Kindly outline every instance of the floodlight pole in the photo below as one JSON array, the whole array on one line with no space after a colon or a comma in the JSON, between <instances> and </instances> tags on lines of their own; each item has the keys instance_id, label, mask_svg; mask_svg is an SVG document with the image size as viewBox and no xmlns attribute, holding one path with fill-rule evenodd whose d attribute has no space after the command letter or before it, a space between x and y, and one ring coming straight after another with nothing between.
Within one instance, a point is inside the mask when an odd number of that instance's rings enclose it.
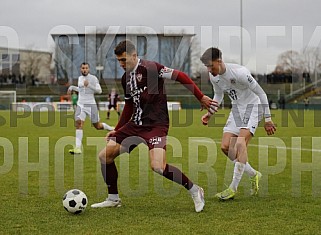
<instances>
[{"instance_id":1,"label":"floodlight pole","mask_svg":"<svg viewBox=\"0 0 321 235\"><path fill-rule=\"evenodd\" d=\"M240 56L240 64L243 65L243 29L242 31L243 27L243 2L244 1L240 0L240 49L241 47Z\"/></svg>"}]
</instances>

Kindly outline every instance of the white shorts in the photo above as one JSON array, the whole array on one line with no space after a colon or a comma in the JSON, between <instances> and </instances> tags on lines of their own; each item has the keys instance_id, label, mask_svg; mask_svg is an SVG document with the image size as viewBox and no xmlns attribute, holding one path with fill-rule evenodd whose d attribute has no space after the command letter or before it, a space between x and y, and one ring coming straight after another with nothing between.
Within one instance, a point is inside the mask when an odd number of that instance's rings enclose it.
<instances>
[{"instance_id":1,"label":"white shorts","mask_svg":"<svg viewBox=\"0 0 321 235\"><path fill-rule=\"evenodd\" d=\"M234 134L238 136L240 132L240 129L247 129L251 132L253 136L263 116L263 112L262 109L258 109L258 105L248 105L247 109L245 110L238 110L237 106L233 106L226 123L224 128L223 129L223 133L228 132Z\"/></svg>"},{"instance_id":2,"label":"white shorts","mask_svg":"<svg viewBox=\"0 0 321 235\"><path fill-rule=\"evenodd\" d=\"M98 109L96 104L86 104L88 105L80 106L78 104L75 113L75 120L80 120L85 121L87 115L90 119L92 124L93 123L98 123L100 119Z\"/></svg>"}]
</instances>

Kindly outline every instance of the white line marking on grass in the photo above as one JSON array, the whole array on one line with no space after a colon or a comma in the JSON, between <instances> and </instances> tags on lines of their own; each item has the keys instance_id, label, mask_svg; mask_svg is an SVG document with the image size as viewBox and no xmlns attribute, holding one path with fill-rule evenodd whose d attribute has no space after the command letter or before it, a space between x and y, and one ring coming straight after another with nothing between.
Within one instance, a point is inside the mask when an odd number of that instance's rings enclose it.
<instances>
[{"instance_id":1,"label":"white line marking on grass","mask_svg":"<svg viewBox=\"0 0 321 235\"><path fill-rule=\"evenodd\" d=\"M278 147L279 149L294 150L298 150L314 152L321 152L321 149L315 149L303 148L291 147L293 148L289 147ZM213 140L194 140L192 141L199 142L212 143L214 140L214 142L219 144L222 142L219 140L215 140L211 139ZM268 145L262 145L252 144L247 145L250 147L255 147L266 146Z\"/></svg>"}]
</instances>

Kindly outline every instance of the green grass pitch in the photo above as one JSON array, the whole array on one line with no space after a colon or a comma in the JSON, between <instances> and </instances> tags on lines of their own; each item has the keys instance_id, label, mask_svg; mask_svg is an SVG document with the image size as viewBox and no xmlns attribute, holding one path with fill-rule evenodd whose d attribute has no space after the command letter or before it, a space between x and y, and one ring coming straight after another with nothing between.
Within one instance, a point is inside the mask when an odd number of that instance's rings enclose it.
<instances>
[{"instance_id":1,"label":"green grass pitch","mask_svg":"<svg viewBox=\"0 0 321 235\"><path fill-rule=\"evenodd\" d=\"M206 203L204 211L195 214L192 200L185 189L164 179L150 170L146 146L141 146L128 155L121 155L116 161L119 171L119 188L123 206L118 208L91 209L90 204L104 200L106 196L106 188L101 177L97 153L105 144L105 132L95 130L87 119L84 129L84 154L80 156L72 156L67 153L74 142L74 130L72 113L49 113L17 114L4 111L0 113L0 234L318 234L321 230L321 136L321 115L320 111L286 110L273 110L273 119L277 126L277 133L271 137L266 136L262 125L257 131L249 147L249 162L263 173L259 195L255 197L249 196L249 178L244 175L235 199L227 202L219 202L214 197L215 193L224 189L230 183L232 176L232 165L220 151L220 138L229 110L219 110L209 127L202 126L199 119L203 113L198 110L182 110L178 112L171 112L171 125L168 141L167 161L182 169L193 181L204 188ZM65 192L73 188L78 188L85 192L90 202L84 213L77 215L68 214L62 207L62 198ZM117 121L117 114L112 112L108 124L115 125ZM104 122L106 113L101 111L100 116Z\"/></svg>"}]
</instances>

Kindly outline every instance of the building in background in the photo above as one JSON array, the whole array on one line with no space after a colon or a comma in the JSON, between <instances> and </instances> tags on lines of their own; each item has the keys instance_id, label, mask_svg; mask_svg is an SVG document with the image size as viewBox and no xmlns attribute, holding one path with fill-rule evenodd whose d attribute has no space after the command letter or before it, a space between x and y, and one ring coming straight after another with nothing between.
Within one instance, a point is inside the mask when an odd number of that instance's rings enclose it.
<instances>
[{"instance_id":1,"label":"building in background","mask_svg":"<svg viewBox=\"0 0 321 235\"><path fill-rule=\"evenodd\" d=\"M58 80L64 80L67 82L72 83L74 79L78 78L80 74L79 69L80 64L85 61L89 63L91 67L91 73L97 76L98 78L107 80L112 79L120 79L123 73L123 69L119 66L114 54L114 47L121 41L127 39L133 41L136 45L139 57L143 59L154 60L166 66L180 70L190 75L191 71L191 63L190 59L191 53L190 47L193 34L171 34L167 35L161 34L105 34L98 33L94 34L51 34L55 43L55 75Z\"/></svg>"},{"instance_id":2,"label":"building in background","mask_svg":"<svg viewBox=\"0 0 321 235\"><path fill-rule=\"evenodd\" d=\"M46 84L51 82L52 66L52 53L43 51L10 48L0 47L0 84L17 84L26 83L27 85Z\"/></svg>"}]
</instances>

